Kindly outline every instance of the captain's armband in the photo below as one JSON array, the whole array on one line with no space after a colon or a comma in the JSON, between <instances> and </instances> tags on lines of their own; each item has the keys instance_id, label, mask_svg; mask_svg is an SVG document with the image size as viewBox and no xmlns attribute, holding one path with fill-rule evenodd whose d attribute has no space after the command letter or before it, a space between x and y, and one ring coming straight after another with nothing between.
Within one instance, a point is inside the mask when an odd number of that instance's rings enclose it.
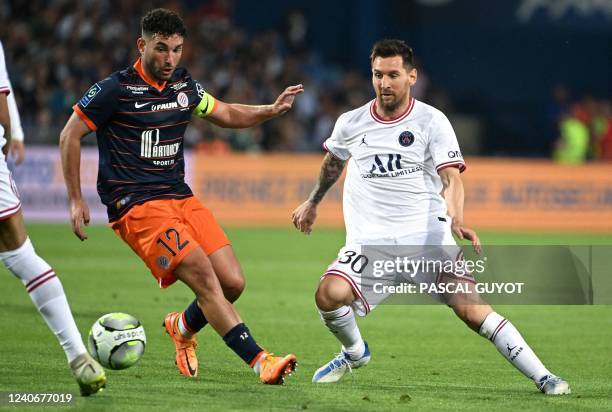
<instances>
[{"instance_id":1,"label":"captain's armband","mask_svg":"<svg viewBox=\"0 0 612 412\"><path fill-rule=\"evenodd\" d=\"M203 91L203 96L199 104L194 108L193 115L203 118L209 115L215 110L217 106L217 102L215 98L209 94Z\"/></svg>"}]
</instances>

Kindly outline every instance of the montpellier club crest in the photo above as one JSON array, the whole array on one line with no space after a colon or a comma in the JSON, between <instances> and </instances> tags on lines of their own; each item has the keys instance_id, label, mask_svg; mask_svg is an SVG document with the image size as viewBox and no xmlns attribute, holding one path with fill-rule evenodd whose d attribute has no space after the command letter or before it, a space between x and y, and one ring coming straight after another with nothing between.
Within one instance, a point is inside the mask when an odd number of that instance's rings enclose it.
<instances>
[{"instance_id":1,"label":"montpellier club crest","mask_svg":"<svg viewBox=\"0 0 612 412\"><path fill-rule=\"evenodd\" d=\"M408 131L403 131L399 136L399 144L404 147L407 147L414 143L415 138L412 132Z\"/></svg>"},{"instance_id":2,"label":"montpellier club crest","mask_svg":"<svg viewBox=\"0 0 612 412\"><path fill-rule=\"evenodd\" d=\"M168 269L170 265L170 260L166 257L167 256L161 255L157 257L156 262L159 267L163 269Z\"/></svg>"},{"instance_id":3,"label":"montpellier club crest","mask_svg":"<svg viewBox=\"0 0 612 412\"><path fill-rule=\"evenodd\" d=\"M187 96L184 92L180 92L177 97L177 101L179 106L185 108L183 107L187 107L189 105L189 101Z\"/></svg>"}]
</instances>

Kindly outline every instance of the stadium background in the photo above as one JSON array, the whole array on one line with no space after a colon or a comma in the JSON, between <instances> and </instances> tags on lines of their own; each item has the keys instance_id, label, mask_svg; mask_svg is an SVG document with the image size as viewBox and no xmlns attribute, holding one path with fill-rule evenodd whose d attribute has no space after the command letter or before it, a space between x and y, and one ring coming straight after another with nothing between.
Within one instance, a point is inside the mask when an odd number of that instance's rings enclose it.
<instances>
[{"instance_id":1,"label":"stadium background","mask_svg":"<svg viewBox=\"0 0 612 412\"><path fill-rule=\"evenodd\" d=\"M413 1L293 2L266 0L256 3L229 0L159 2L152 1L5 1L0 9L3 22L0 32L6 50L8 67L21 111L28 151L25 164L14 172L24 198L25 216L38 221L66 219L66 212L57 143L60 130L79 96L93 83L135 60L140 15L150 6L168 6L184 15L190 33L182 62L211 94L227 102L269 103L287 84L304 83L305 89L290 114L247 131L216 128L204 121L194 121L185 135L185 145L191 153L187 174L195 190L214 209L225 225L286 225L288 213L307 193L317 174L322 142L328 137L337 115L372 99L368 55L373 41L382 37L401 37L415 48L420 78L412 94L446 112L454 126L469 168L466 177L467 220L477 228L612 231L612 152L611 7L609 2L555 2L526 0L497 3L424 0ZM93 148L84 157L84 185L97 222L104 222L104 212L95 193L96 152ZM340 195L337 189L321 213L322 225L341 227ZM563 157L558 148L564 140L574 155ZM85 145L96 145L93 134L85 139Z\"/></svg>"},{"instance_id":2,"label":"stadium background","mask_svg":"<svg viewBox=\"0 0 612 412\"><path fill-rule=\"evenodd\" d=\"M328 392L310 386L310 374L336 345L321 325L311 299L318 277L343 243L340 184L331 190L321 208L317 228L309 239L290 228L290 211L306 197L314 184L323 154L320 148L339 114L372 99L368 55L373 42L382 37L402 37L414 47L420 79L412 94L444 111L452 121L469 167L465 174L467 223L480 230L485 243L516 244L612 244L612 83L612 1L519 0L502 2L450 0L326 1L234 0L198 1L10 0L0 2L0 32L26 135L26 161L12 170L20 189L29 231L41 255L48 259L60 274L82 333L99 315L111 311L131 312L145 324L149 338L146 356L138 367L108 374L112 385L102 396L76 404L88 410L119 410L127 403L138 409L192 410L206 405L210 410L264 408L322 409L403 410L409 401L415 409L592 409L609 409L610 375L610 307L516 307L502 308L547 361L559 366L580 396L557 402L535 399L524 379L454 319L445 308L383 307L362 323L380 357L355 380ZM204 336L205 375L196 382L179 380L171 363L168 343L154 327L166 311L181 309L192 299L189 291L178 286L159 294L143 264L104 226L89 227L90 240L82 244L70 233L57 141L71 107L92 83L135 61L139 19L144 11L159 5L182 13L190 30L182 64L215 96L227 102L268 103L288 84L303 83L306 89L289 114L249 130L223 130L196 119L185 137L188 179L196 192L217 215L227 229L247 275L248 290L238 303L240 312L270 347L299 351L302 370L282 392L253 386L253 378L207 330ZM0 390L75 390L59 350L17 282L4 278L0 346L20 348L0 356ZM104 224L106 216L96 194L97 151L93 134L84 139L81 180L96 223ZM570 157L560 153L558 147L571 147Z\"/></svg>"}]
</instances>

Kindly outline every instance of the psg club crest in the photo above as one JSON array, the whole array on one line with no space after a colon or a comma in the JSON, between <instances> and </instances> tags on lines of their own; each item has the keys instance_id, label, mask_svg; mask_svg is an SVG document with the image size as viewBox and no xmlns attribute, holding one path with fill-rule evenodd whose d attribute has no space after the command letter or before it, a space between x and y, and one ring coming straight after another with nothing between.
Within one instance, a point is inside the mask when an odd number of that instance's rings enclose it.
<instances>
[{"instance_id":1,"label":"psg club crest","mask_svg":"<svg viewBox=\"0 0 612 412\"><path fill-rule=\"evenodd\" d=\"M403 131L399 136L399 144L404 147L407 147L414 143L415 138L412 132L408 131Z\"/></svg>"}]
</instances>

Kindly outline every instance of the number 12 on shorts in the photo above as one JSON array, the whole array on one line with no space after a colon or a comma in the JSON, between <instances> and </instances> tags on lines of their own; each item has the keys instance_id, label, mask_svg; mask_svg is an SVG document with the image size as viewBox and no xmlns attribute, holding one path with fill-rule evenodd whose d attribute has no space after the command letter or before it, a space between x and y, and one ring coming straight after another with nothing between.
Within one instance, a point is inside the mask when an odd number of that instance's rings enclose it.
<instances>
[{"instance_id":1,"label":"number 12 on shorts","mask_svg":"<svg viewBox=\"0 0 612 412\"><path fill-rule=\"evenodd\" d=\"M163 247L174 257L189 244L189 240L187 240L182 243L181 244L179 232L175 228L171 228L165 231L165 235L158 238L156 243ZM163 239L165 236L165 240Z\"/></svg>"}]
</instances>

